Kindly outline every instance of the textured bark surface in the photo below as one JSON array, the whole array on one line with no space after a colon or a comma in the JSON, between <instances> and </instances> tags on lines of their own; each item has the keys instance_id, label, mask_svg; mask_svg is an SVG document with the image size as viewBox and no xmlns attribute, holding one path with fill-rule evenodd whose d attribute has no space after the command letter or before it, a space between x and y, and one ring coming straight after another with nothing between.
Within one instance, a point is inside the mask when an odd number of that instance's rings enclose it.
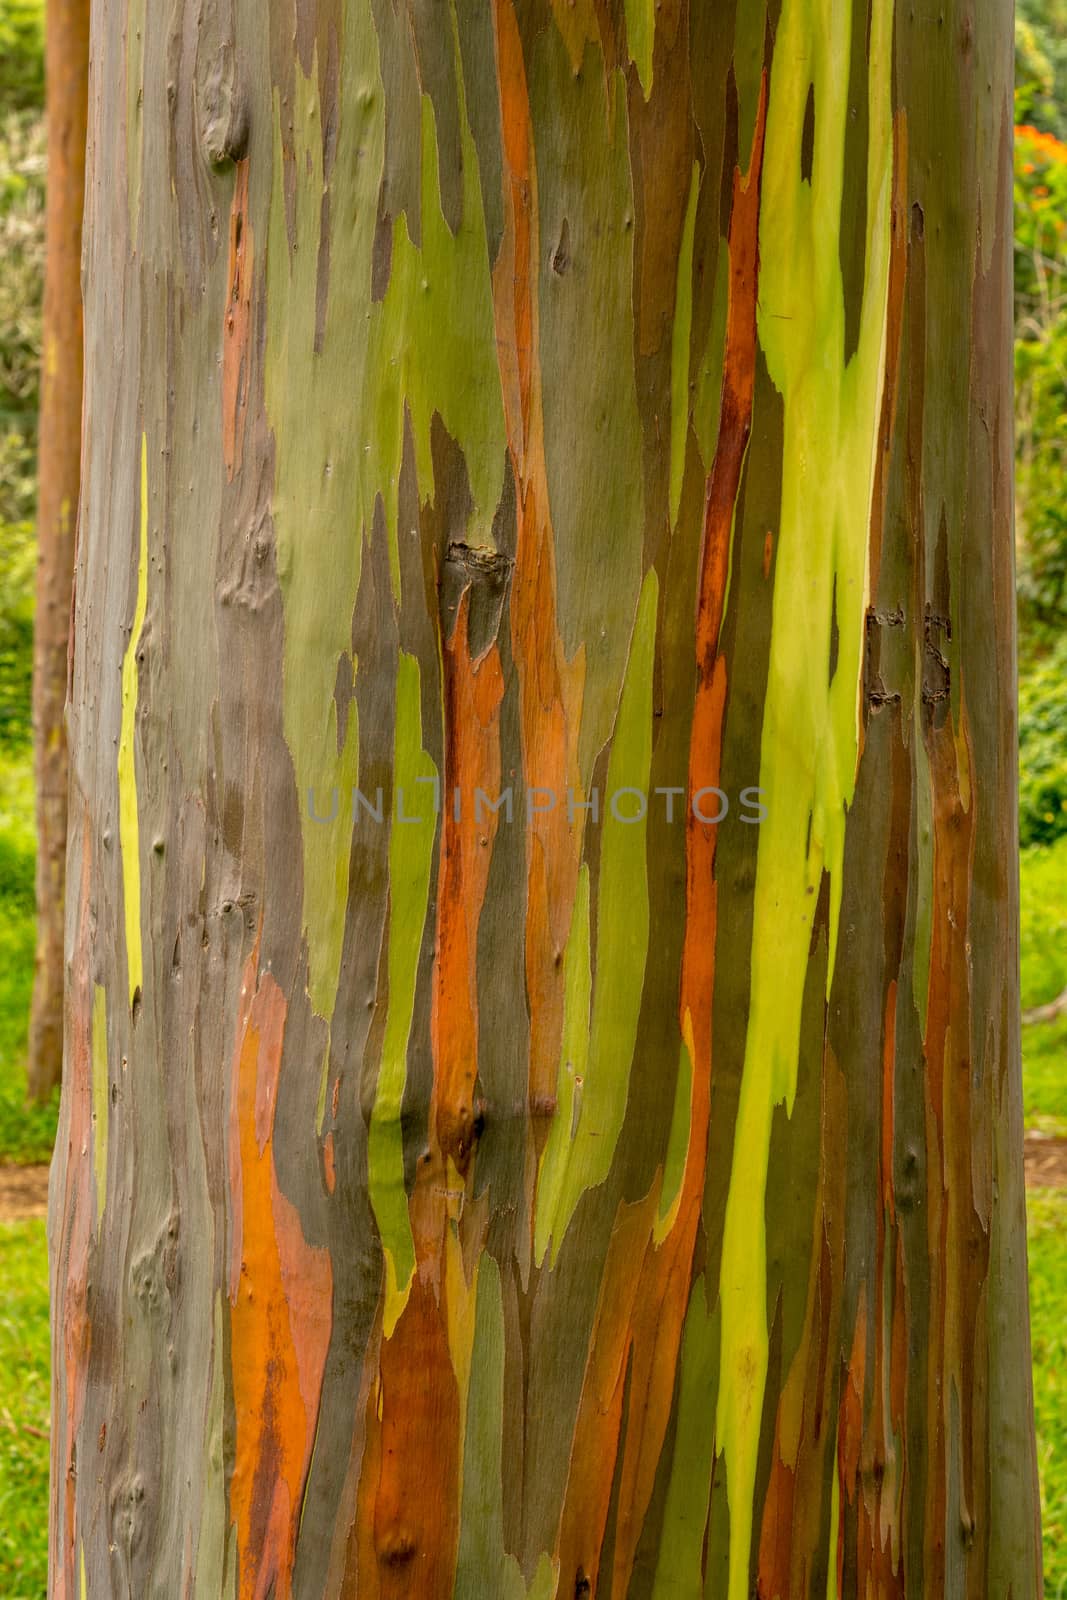
<instances>
[{"instance_id":1,"label":"textured bark surface","mask_svg":"<svg viewBox=\"0 0 1067 1600\"><path fill-rule=\"evenodd\" d=\"M64 1007L64 889L67 837L68 758L65 720L76 530L79 499L83 365L81 258L88 94L89 0L49 0L46 17L47 133L48 165L43 355L39 431L38 559L34 639L33 711L37 839L37 941L29 1040L28 1075L31 1094L43 1100L59 1084L63 1057Z\"/></svg>"},{"instance_id":2,"label":"textured bark surface","mask_svg":"<svg viewBox=\"0 0 1067 1600\"><path fill-rule=\"evenodd\" d=\"M1024 1596L1040 1593L1023 1215L1018 1006L1012 550L1010 8L799 0L687 6L683 0L178 0L97 0L90 121L87 473L76 601L66 1083L50 1210L55 1318L52 1579L56 1597L497 1597Z\"/></svg>"}]
</instances>

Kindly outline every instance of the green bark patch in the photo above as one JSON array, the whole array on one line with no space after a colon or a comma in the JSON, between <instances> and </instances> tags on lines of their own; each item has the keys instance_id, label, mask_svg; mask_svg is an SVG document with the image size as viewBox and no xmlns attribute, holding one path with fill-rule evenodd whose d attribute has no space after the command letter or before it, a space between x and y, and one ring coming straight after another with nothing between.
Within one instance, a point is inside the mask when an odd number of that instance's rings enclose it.
<instances>
[{"instance_id":1,"label":"green bark patch","mask_svg":"<svg viewBox=\"0 0 1067 1600\"><path fill-rule=\"evenodd\" d=\"M455 36L454 59L460 91L463 197L462 221L454 234L442 211L438 147L432 103L424 95L421 107L421 246L413 244L406 214L394 221L390 277L382 300L372 295L372 260L387 115L371 7L365 3L351 6L346 34L337 157L326 185L317 67L308 77L295 67L292 152L286 154L276 94L275 163L267 269L266 400L276 445L273 512L285 617L285 725L302 802L310 791L348 795L358 776L358 738L353 720L339 750L333 700L338 661L350 646L351 617L360 578L361 544L379 495L385 508L394 596L399 605L398 495L406 425L412 428L421 500L434 497L431 424L438 413L465 457L475 508L476 542L491 543L492 518L500 493L506 441L494 336L490 273L476 151L467 118ZM350 830L343 815L329 828L311 825L304 814L304 918L309 947L310 989L316 1012L329 1019L335 999L348 889ZM320 259L326 243L329 263L324 332L320 327ZM286 192L295 187L291 222Z\"/></svg>"},{"instance_id":2,"label":"green bark patch","mask_svg":"<svg viewBox=\"0 0 1067 1600\"><path fill-rule=\"evenodd\" d=\"M560 632L568 658L585 651L585 683L579 755L583 784L610 734L640 589L644 510L641 425L638 412L633 343L634 210L629 154L625 82L620 72L606 73L598 48L587 46L580 71L575 73L560 34L552 27L539 36L531 56L529 84L540 214L539 349L551 518L556 538L557 602ZM610 550L611 577L605 582L604 553Z\"/></svg>"},{"instance_id":3,"label":"green bark patch","mask_svg":"<svg viewBox=\"0 0 1067 1600\"><path fill-rule=\"evenodd\" d=\"M654 568L645 579L609 763L601 848L594 983L590 965L589 874L583 867L565 962L566 996L563 1048L557 1091L557 1108L542 1163L536 1219L535 1257L542 1262L551 1237L554 1263L582 1193L607 1179L625 1116L628 1083L634 1055L648 949L649 905L646 850L648 789L652 747L652 686L658 583Z\"/></svg>"},{"instance_id":4,"label":"green bark patch","mask_svg":"<svg viewBox=\"0 0 1067 1600\"><path fill-rule=\"evenodd\" d=\"M818 890L825 871L829 879L829 985L834 965L847 808L853 797L859 746L859 704L868 580L868 543L883 373L890 240L892 3L878 0L872 14L869 66L868 233L857 351L845 361L845 309L839 250L848 106L852 11L821 0L786 0L780 18L771 77L762 196L759 334L769 373L784 400L782 497L760 775L768 816L760 832L754 900L751 999L722 1247L722 1371L731 1375L718 1392L717 1434L726 1459L731 1520L729 1600L747 1597L754 1489L768 1355L764 1205L773 1109L782 1100L791 1114L796 1088L804 981ZM811 182L803 178L799 157L812 86L814 118Z\"/></svg>"},{"instance_id":5,"label":"green bark patch","mask_svg":"<svg viewBox=\"0 0 1067 1600\"><path fill-rule=\"evenodd\" d=\"M707 1396L715 1391L718 1382L719 1308L708 1311L705 1277L702 1273L693 1283L682 1339L678 1416L652 1600L674 1600L675 1596L702 1595L705 1535L708 1521L716 1438L706 1415Z\"/></svg>"},{"instance_id":6,"label":"green bark patch","mask_svg":"<svg viewBox=\"0 0 1067 1600\"><path fill-rule=\"evenodd\" d=\"M647 100L652 91L656 0L625 0L625 9L627 36L630 59L636 66L644 96Z\"/></svg>"},{"instance_id":7,"label":"green bark patch","mask_svg":"<svg viewBox=\"0 0 1067 1600\"><path fill-rule=\"evenodd\" d=\"M437 778L436 768L422 747L419 665L414 658L401 651L398 666L395 765L396 792L407 816L418 820L392 826L389 845L390 903L388 954L388 1008L368 1148L368 1178L370 1198L382 1240L386 1266L385 1335L389 1338L407 1300L416 1263L405 1185L401 1112L407 1078L407 1054L414 1008L416 979L426 920L436 829L431 813L432 787Z\"/></svg>"},{"instance_id":8,"label":"green bark patch","mask_svg":"<svg viewBox=\"0 0 1067 1600\"><path fill-rule=\"evenodd\" d=\"M670 516L672 529L677 525L682 493L686 450L691 414L689 395L690 349L692 330L693 295L692 276L695 226L700 187L700 166L694 163L679 257L676 303L672 340L671 429L670 448Z\"/></svg>"}]
</instances>

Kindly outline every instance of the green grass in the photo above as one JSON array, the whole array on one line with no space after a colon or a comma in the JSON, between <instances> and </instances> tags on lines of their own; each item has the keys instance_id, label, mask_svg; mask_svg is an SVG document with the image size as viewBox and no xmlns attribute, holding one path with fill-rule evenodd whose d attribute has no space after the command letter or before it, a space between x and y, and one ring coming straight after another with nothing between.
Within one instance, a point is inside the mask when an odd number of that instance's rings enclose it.
<instances>
[{"instance_id":1,"label":"green grass","mask_svg":"<svg viewBox=\"0 0 1067 1600\"><path fill-rule=\"evenodd\" d=\"M1039 1189L1028 1194L1030 1291L1034 1370L1035 1408L1039 1467L1041 1479L1046 1600L1063 1600L1067 1595L1067 1347L1067 1192Z\"/></svg>"},{"instance_id":2,"label":"green grass","mask_svg":"<svg viewBox=\"0 0 1067 1600\"><path fill-rule=\"evenodd\" d=\"M34 956L34 845L32 777L28 750L0 755L0 1161L25 1163L50 1160L57 1118L57 1096L46 1106L27 1106L26 1051Z\"/></svg>"},{"instance_id":3,"label":"green grass","mask_svg":"<svg viewBox=\"0 0 1067 1600\"><path fill-rule=\"evenodd\" d=\"M1047 1003L1067 989L1067 836L1046 847L1032 847L1021 853L1021 967L1023 1008L1028 1009ZM1024 1113L1026 1128L1067 1135L1067 1014L1051 1024L1031 1024L1023 1028L1023 1069Z\"/></svg>"},{"instance_id":4,"label":"green grass","mask_svg":"<svg viewBox=\"0 0 1067 1600\"><path fill-rule=\"evenodd\" d=\"M1051 1001L1067 988L1067 836L1048 846L1035 846L1022 851L1020 861L1021 889L1021 957L1022 1003L1024 1011Z\"/></svg>"},{"instance_id":5,"label":"green grass","mask_svg":"<svg viewBox=\"0 0 1067 1600\"><path fill-rule=\"evenodd\" d=\"M1025 1125L1027 1129L1062 1136L1067 1135L1067 1014L1053 1023L1029 1026L1023 1030L1023 1076Z\"/></svg>"},{"instance_id":6,"label":"green grass","mask_svg":"<svg viewBox=\"0 0 1067 1600\"><path fill-rule=\"evenodd\" d=\"M0 1282L4 1287L0 1303L0 1592L6 1600L44 1600L47 1578L49 1383L48 1280L45 1222L0 1223Z\"/></svg>"}]
</instances>

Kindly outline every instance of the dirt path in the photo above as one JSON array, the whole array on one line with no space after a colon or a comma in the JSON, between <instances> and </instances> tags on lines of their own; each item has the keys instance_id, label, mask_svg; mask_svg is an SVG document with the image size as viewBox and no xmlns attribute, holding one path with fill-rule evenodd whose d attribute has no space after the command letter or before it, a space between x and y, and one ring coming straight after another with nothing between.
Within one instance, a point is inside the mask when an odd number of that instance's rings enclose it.
<instances>
[{"instance_id":1,"label":"dirt path","mask_svg":"<svg viewBox=\"0 0 1067 1600\"><path fill-rule=\"evenodd\" d=\"M45 1165L33 1166L0 1165L0 1221L13 1221L45 1217L47 1210L49 1168Z\"/></svg>"},{"instance_id":2,"label":"dirt path","mask_svg":"<svg viewBox=\"0 0 1067 1600\"><path fill-rule=\"evenodd\" d=\"M1067 1138L1028 1133L1025 1140L1026 1181L1028 1187L1067 1188Z\"/></svg>"},{"instance_id":3,"label":"dirt path","mask_svg":"<svg viewBox=\"0 0 1067 1600\"><path fill-rule=\"evenodd\" d=\"M47 1212L48 1166L0 1166L0 1221L14 1221L45 1217ZM1025 1141L1026 1186L1033 1188L1044 1187L1067 1188L1067 1139L1029 1133Z\"/></svg>"}]
</instances>

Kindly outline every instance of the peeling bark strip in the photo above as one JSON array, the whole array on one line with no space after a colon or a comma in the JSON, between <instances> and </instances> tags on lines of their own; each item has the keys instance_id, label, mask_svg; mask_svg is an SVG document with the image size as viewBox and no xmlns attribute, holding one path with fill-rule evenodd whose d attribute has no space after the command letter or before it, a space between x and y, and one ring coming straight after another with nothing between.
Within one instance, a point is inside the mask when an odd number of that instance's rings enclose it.
<instances>
[{"instance_id":1,"label":"peeling bark strip","mask_svg":"<svg viewBox=\"0 0 1067 1600\"><path fill-rule=\"evenodd\" d=\"M1026 1302L1015 936L1010 321L1011 13L800 0L717 8L670 0L231 0L161 11L136 0L100 0L94 11L87 258L87 446L73 669L67 1076L51 1203L55 1397L51 1563L53 1595L478 1600L1037 1596L1040 1586ZM761 789L763 824L703 820L702 794ZM531 799L513 818L487 804L508 790ZM307 794L365 797L312 813Z\"/></svg>"}]
</instances>

